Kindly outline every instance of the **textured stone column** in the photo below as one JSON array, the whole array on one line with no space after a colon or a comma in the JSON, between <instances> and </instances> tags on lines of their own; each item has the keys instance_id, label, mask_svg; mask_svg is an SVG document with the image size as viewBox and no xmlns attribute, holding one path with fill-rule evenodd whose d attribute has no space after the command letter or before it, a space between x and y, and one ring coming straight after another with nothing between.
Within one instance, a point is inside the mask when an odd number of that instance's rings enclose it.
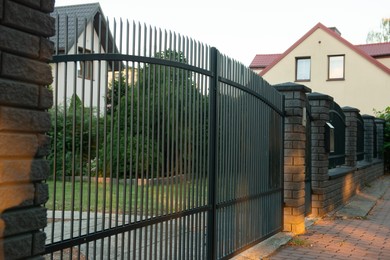
<instances>
[{"instance_id":1,"label":"textured stone column","mask_svg":"<svg viewBox=\"0 0 390 260\"><path fill-rule=\"evenodd\" d=\"M296 233L303 233L305 230L305 170L306 148L306 132L307 128L306 123L306 106L308 102L306 93L311 92L311 90L305 86L292 83L283 83L274 87L285 96L285 108L284 161L284 199L285 203L284 212L284 231L290 231Z\"/></svg>"},{"instance_id":2,"label":"textured stone column","mask_svg":"<svg viewBox=\"0 0 390 260\"><path fill-rule=\"evenodd\" d=\"M358 109L350 107L342 107L345 116L346 122L346 147L345 151L346 155L345 165L351 167L355 168L357 163L357 124L358 116L360 111Z\"/></svg>"},{"instance_id":3,"label":"textured stone column","mask_svg":"<svg viewBox=\"0 0 390 260\"><path fill-rule=\"evenodd\" d=\"M313 193L312 198L312 215L322 215L326 213L325 206L325 196L329 178L328 174L329 160L329 154L325 146L325 130L326 122L329 122L329 114L330 106L333 101L333 98L327 95L316 93L308 94L308 98L311 106L312 121L313 120L311 125L312 129L312 189Z\"/></svg>"},{"instance_id":4,"label":"textured stone column","mask_svg":"<svg viewBox=\"0 0 390 260\"><path fill-rule=\"evenodd\" d=\"M40 230L47 225L46 210L43 206L48 197L48 186L43 182L47 177L50 171L48 163L44 158L50 151L50 141L45 134L50 128L50 117L46 109L52 106L52 95L46 86L52 82L51 69L48 63L53 51L53 46L47 37L54 35L54 21L49 14L54 8L54 0L0 0L0 259L25 259L29 258L40 259L45 246L45 233Z\"/></svg>"},{"instance_id":5,"label":"textured stone column","mask_svg":"<svg viewBox=\"0 0 390 260\"><path fill-rule=\"evenodd\" d=\"M367 115L363 115L362 117L364 121L364 134L365 144L364 148L365 154L365 161L370 162L374 161L373 160L374 146L374 123L375 118L373 116Z\"/></svg>"}]
</instances>

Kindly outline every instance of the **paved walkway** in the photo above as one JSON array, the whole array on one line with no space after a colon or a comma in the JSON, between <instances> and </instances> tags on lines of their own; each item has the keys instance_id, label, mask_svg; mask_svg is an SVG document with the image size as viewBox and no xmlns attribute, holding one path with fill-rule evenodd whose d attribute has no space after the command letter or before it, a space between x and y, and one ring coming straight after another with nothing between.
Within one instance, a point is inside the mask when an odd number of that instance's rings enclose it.
<instances>
[{"instance_id":1,"label":"paved walkway","mask_svg":"<svg viewBox=\"0 0 390 260\"><path fill-rule=\"evenodd\" d=\"M273 260L284 259L365 259L369 260L376 259L390 260L390 176L384 176L374 182L362 192L354 197L351 202L338 211L323 218L316 221L314 225L308 227L305 234L293 237L289 234L284 234L279 238L275 239L274 244L278 241L283 241L277 246L281 248L270 254L265 254L254 248L250 254L242 255L237 259L271 259Z\"/></svg>"}]
</instances>

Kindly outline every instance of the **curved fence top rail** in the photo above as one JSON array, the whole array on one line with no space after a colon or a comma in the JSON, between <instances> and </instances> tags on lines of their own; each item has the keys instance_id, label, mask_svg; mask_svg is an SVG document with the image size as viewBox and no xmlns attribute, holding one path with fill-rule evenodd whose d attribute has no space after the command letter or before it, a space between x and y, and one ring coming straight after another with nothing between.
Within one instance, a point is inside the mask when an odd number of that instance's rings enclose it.
<instances>
[{"instance_id":1,"label":"curved fence top rail","mask_svg":"<svg viewBox=\"0 0 390 260\"><path fill-rule=\"evenodd\" d=\"M346 122L345 115L343 111L339 105L335 102L334 101L331 103L330 110L330 114L333 114L336 115L343 123L345 127Z\"/></svg>"},{"instance_id":2,"label":"curved fence top rail","mask_svg":"<svg viewBox=\"0 0 390 260\"><path fill-rule=\"evenodd\" d=\"M261 100L279 114L283 114L283 96L273 88L258 75L241 63L222 54L218 55L219 71L212 71L210 57L212 48L208 45L171 31L164 30L136 22L110 20L97 13L93 18L93 23L85 18L81 18L65 13L54 13L53 16L56 20L56 27L57 35L51 38L55 45L55 54L53 58L53 62L105 61L110 62L110 69L118 71L141 64L153 64L182 69L210 77L218 76L218 80L223 83L239 89Z\"/></svg>"}]
</instances>

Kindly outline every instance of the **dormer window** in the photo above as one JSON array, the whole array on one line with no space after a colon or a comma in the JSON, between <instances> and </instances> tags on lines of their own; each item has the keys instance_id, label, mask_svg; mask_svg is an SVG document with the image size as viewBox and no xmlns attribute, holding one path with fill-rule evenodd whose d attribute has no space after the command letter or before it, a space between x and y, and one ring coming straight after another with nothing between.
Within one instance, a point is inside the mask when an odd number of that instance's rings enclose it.
<instances>
[{"instance_id":1,"label":"dormer window","mask_svg":"<svg viewBox=\"0 0 390 260\"><path fill-rule=\"evenodd\" d=\"M343 55L331 55L333 56L328 56L328 80L344 80L345 76L345 56Z\"/></svg>"},{"instance_id":2,"label":"dormer window","mask_svg":"<svg viewBox=\"0 0 390 260\"><path fill-rule=\"evenodd\" d=\"M310 81L311 75L311 58L309 57L298 57L300 58L296 58L296 81Z\"/></svg>"}]
</instances>

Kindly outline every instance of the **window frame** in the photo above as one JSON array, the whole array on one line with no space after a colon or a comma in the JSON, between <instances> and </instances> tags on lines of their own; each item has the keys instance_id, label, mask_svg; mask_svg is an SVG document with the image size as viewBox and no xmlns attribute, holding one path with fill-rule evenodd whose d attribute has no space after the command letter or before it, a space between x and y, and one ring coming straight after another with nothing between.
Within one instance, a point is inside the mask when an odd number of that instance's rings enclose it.
<instances>
[{"instance_id":1,"label":"window frame","mask_svg":"<svg viewBox=\"0 0 390 260\"><path fill-rule=\"evenodd\" d=\"M310 82L311 80L311 56L304 56L300 57L296 57L295 60L295 81L298 82ZM309 66L308 79L299 79L298 76L298 61L301 60L309 60Z\"/></svg>"},{"instance_id":2,"label":"window frame","mask_svg":"<svg viewBox=\"0 0 390 260\"><path fill-rule=\"evenodd\" d=\"M328 74L327 80L330 81L340 81L345 80L345 54L339 54L335 55L328 55L328 71L327 76ZM343 58L342 67L342 77L331 77L331 58L335 58L333 57L341 57Z\"/></svg>"}]
</instances>

